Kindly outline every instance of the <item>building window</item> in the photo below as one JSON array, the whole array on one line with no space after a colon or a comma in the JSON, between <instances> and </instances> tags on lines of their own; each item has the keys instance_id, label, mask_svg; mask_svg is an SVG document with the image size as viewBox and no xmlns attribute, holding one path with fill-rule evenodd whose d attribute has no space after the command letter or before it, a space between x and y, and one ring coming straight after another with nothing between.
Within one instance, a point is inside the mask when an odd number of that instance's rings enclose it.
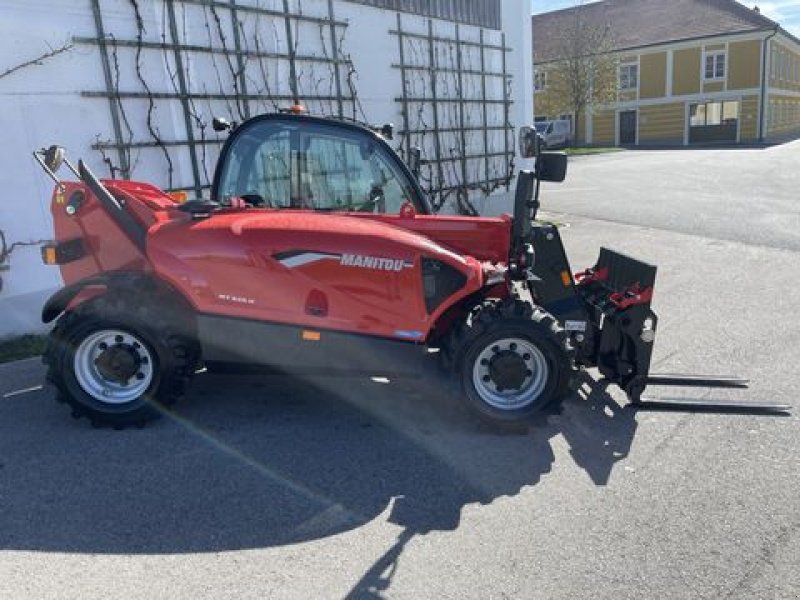
<instances>
[{"instance_id":1,"label":"building window","mask_svg":"<svg viewBox=\"0 0 800 600\"><path fill-rule=\"evenodd\" d=\"M734 143L738 141L738 136L740 113L740 101L715 101L691 104L689 114L689 143Z\"/></svg>"},{"instance_id":2,"label":"building window","mask_svg":"<svg viewBox=\"0 0 800 600\"><path fill-rule=\"evenodd\" d=\"M739 117L739 110L740 106L738 101L727 101L723 102L709 102L690 105L690 126L695 127L728 125L735 125Z\"/></svg>"},{"instance_id":3,"label":"building window","mask_svg":"<svg viewBox=\"0 0 800 600\"><path fill-rule=\"evenodd\" d=\"M628 64L626 65L621 65L619 71L619 86L620 90L636 90L638 87L638 64Z\"/></svg>"},{"instance_id":4,"label":"building window","mask_svg":"<svg viewBox=\"0 0 800 600\"><path fill-rule=\"evenodd\" d=\"M725 70L726 56L724 52L716 52L714 53L709 53L705 55L705 59L704 80L710 80L723 79L725 76Z\"/></svg>"},{"instance_id":5,"label":"building window","mask_svg":"<svg viewBox=\"0 0 800 600\"><path fill-rule=\"evenodd\" d=\"M538 92L546 89L547 83L547 73L544 71L535 71L534 80L534 91Z\"/></svg>"},{"instance_id":6,"label":"building window","mask_svg":"<svg viewBox=\"0 0 800 600\"><path fill-rule=\"evenodd\" d=\"M783 49L780 48L778 58L778 75L779 79L783 80L787 79L787 56Z\"/></svg>"}]
</instances>

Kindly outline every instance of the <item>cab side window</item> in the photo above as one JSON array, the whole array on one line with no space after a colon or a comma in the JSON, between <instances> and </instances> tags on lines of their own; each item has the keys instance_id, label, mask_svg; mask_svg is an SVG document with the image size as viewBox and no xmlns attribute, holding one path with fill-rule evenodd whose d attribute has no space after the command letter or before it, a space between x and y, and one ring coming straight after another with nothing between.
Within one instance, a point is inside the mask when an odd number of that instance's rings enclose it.
<instances>
[{"instance_id":1,"label":"cab side window","mask_svg":"<svg viewBox=\"0 0 800 600\"><path fill-rule=\"evenodd\" d=\"M413 198L413 191L408 186L402 173L390 162L383 149L367 137L342 138L340 134L328 135L323 131L309 133L305 161L307 184L314 207L326 210L346 210L398 214L403 203Z\"/></svg>"}]
</instances>

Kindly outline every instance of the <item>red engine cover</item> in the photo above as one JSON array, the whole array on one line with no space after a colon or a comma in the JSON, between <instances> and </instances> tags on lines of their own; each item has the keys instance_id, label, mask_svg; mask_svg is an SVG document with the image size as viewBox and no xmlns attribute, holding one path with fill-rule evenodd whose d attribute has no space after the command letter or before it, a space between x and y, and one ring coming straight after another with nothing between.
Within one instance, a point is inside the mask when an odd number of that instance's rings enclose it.
<instances>
[{"instance_id":1,"label":"red engine cover","mask_svg":"<svg viewBox=\"0 0 800 600\"><path fill-rule=\"evenodd\" d=\"M454 302L480 289L483 285L481 261L471 256L462 256L427 237L384 222L393 220L386 217L366 219L350 215L316 213L303 211L226 211L202 220L173 220L151 228L147 252L157 273L183 291L200 312L420 341L425 339L438 316ZM422 257L439 260L463 274L467 283L429 315L426 309L423 290ZM434 218L427 218L418 224L433 230ZM502 219L495 223L508 227Z\"/></svg>"}]
</instances>

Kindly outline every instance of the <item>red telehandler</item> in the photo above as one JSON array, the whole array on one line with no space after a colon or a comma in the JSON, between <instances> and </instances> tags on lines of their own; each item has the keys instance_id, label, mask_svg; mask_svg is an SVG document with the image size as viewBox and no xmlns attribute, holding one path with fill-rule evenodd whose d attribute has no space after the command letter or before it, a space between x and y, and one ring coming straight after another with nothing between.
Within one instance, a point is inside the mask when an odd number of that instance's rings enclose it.
<instances>
[{"instance_id":1,"label":"red telehandler","mask_svg":"<svg viewBox=\"0 0 800 600\"><path fill-rule=\"evenodd\" d=\"M518 173L514 214L494 218L434 215L414 173L386 143L392 128L375 129L355 123L300 114L259 115L235 127L216 119L215 128L231 130L216 168L210 198L181 202L147 182L99 180L82 160L75 167L57 146L33 154L56 183L52 199L55 240L42 249L44 262L59 265L66 286L48 299L41 316L47 324L57 319L44 356L50 381L76 417L86 417L95 425L119 428L146 423L182 396L197 368L266 367L296 373L307 371L393 375L418 372L420 362L437 348L459 380L466 404L484 418L501 423L522 421L565 397L578 369L594 367L638 404L647 384L746 387L745 379L654 376L648 373L658 321L650 306L657 268L603 247L594 266L575 275L570 268L557 226L536 221L540 181L564 181L567 156L541 150L541 140L530 127L520 131L521 154L536 158L535 169ZM65 162L78 181L60 181L54 173ZM755 408L785 410L775 405Z\"/></svg>"}]
</instances>

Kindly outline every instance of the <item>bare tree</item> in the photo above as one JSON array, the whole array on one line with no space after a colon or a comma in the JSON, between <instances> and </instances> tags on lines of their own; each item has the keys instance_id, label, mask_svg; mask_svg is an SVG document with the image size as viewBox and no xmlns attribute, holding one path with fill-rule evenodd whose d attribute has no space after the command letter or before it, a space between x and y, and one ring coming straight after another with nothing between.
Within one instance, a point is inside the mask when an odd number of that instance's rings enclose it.
<instances>
[{"instance_id":1,"label":"bare tree","mask_svg":"<svg viewBox=\"0 0 800 600\"><path fill-rule=\"evenodd\" d=\"M547 80L548 93L536 99L543 112L549 114L572 113L574 117L574 128L573 143L577 142L577 129L581 117L594 106L611 103L617 99L617 58L614 54L614 41L610 24L598 16L595 7L587 6L580 0L574 6L568 26L559 33L560 41L556 48L555 58L548 63Z\"/></svg>"}]
</instances>

